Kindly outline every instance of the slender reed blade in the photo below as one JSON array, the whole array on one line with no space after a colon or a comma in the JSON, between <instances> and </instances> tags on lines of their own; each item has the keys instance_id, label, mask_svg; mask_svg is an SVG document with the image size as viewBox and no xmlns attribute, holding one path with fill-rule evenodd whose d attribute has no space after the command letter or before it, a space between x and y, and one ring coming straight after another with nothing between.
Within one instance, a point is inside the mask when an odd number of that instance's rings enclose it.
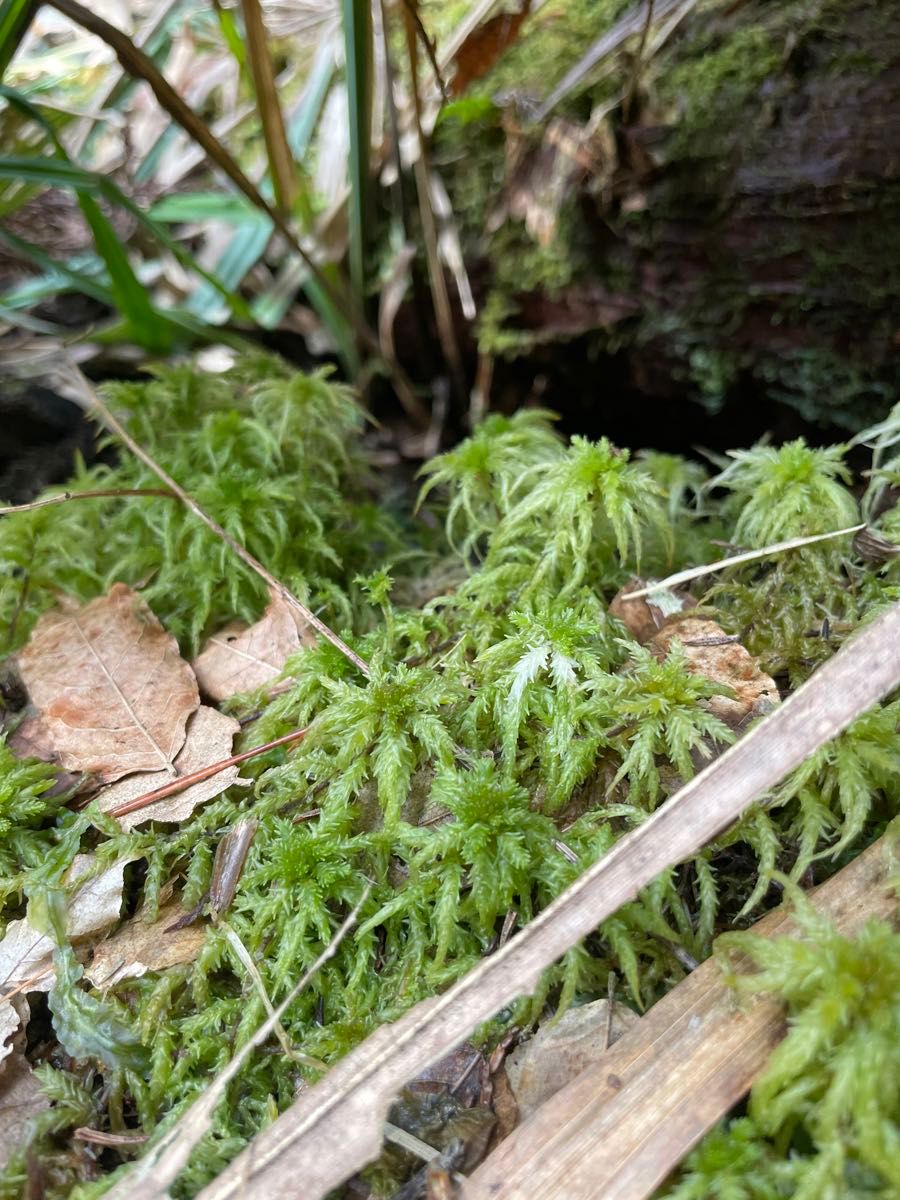
<instances>
[{"instance_id":1,"label":"slender reed blade","mask_svg":"<svg viewBox=\"0 0 900 1200\"><path fill-rule=\"evenodd\" d=\"M294 161L287 138L284 119L278 95L268 36L259 0L242 0L242 8L247 39L247 55L254 86L277 207L284 212L290 211L297 191L297 179Z\"/></svg>"},{"instance_id":2,"label":"slender reed blade","mask_svg":"<svg viewBox=\"0 0 900 1200\"><path fill-rule=\"evenodd\" d=\"M358 302L362 302L365 285L365 253L367 233L370 170L372 70L373 55L372 36L372 17L370 0L342 0L350 135L349 261L351 284Z\"/></svg>"}]
</instances>

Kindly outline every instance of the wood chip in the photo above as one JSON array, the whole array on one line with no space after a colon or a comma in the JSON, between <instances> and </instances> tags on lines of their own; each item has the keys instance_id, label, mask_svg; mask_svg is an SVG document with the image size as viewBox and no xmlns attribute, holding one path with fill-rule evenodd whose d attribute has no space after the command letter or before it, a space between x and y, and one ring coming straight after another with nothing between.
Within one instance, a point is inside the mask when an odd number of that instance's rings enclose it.
<instances>
[{"instance_id":1,"label":"wood chip","mask_svg":"<svg viewBox=\"0 0 900 1200\"><path fill-rule=\"evenodd\" d=\"M730 638L715 621L687 615L679 615L669 619L651 641L648 648L661 660L667 656L674 642L680 641L685 649L688 667L692 672L727 686L734 691L735 696L714 696L705 701L705 707L732 728L737 729L753 717L767 713L781 701L775 680L760 669L758 662L743 645ZM628 603L644 603L639 600Z\"/></svg>"},{"instance_id":2,"label":"wood chip","mask_svg":"<svg viewBox=\"0 0 900 1200\"><path fill-rule=\"evenodd\" d=\"M179 903L171 903L160 910L157 920L152 923L145 922L139 914L120 928L114 935L96 946L86 976L95 987L107 988L127 978L137 978L151 971L159 971L194 960L205 942L206 925L194 924L178 929L170 930L186 913Z\"/></svg>"},{"instance_id":3,"label":"wood chip","mask_svg":"<svg viewBox=\"0 0 900 1200\"><path fill-rule=\"evenodd\" d=\"M231 623L208 640L192 665L202 692L211 700L219 702L235 694L254 690L275 680L281 673L287 659L303 646L313 646L316 640L314 632L280 596L273 595L261 619L249 627L242 623Z\"/></svg>"},{"instance_id":4,"label":"wood chip","mask_svg":"<svg viewBox=\"0 0 900 1200\"><path fill-rule=\"evenodd\" d=\"M202 705L188 721L186 740L174 763L177 775L187 775L231 756L234 737L241 730L238 720ZM179 822L188 818L197 806L220 794L239 780L240 767L231 765L210 778L191 785L182 791L118 818L123 829L131 829L150 821ZM172 777L165 771L141 773L115 783L98 794L96 799L102 811L109 812L169 782Z\"/></svg>"},{"instance_id":5,"label":"wood chip","mask_svg":"<svg viewBox=\"0 0 900 1200\"><path fill-rule=\"evenodd\" d=\"M68 771L93 773L108 782L140 770L164 770L174 775L174 760L184 741L186 722L199 703L197 684L190 666L181 659L175 639L169 635L137 595L123 584L115 584L108 594L80 608L49 612L40 618L26 647L18 655L19 668L29 695L39 712L42 729L36 745L46 739L55 759Z\"/></svg>"}]
</instances>

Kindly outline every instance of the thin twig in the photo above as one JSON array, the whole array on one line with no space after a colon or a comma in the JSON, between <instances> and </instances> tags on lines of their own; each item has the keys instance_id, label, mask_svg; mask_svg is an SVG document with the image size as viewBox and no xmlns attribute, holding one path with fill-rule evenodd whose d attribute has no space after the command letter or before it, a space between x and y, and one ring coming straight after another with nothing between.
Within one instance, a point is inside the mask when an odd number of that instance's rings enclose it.
<instances>
[{"instance_id":1,"label":"thin twig","mask_svg":"<svg viewBox=\"0 0 900 1200\"><path fill-rule=\"evenodd\" d=\"M163 481L179 500L231 549L239 558L257 574L291 607L298 611L309 624L334 645L366 676L370 674L368 664L307 607L281 582L205 511L132 437L102 401L81 371L69 360L70 367L84 394L102 420L139 459Z\"/></svg>"},{"instance_id":2,"label":"thin twig","mask_svg":"<svg viewBox=\"0 0 900 1200\"><path fill-rule=\"evenodd\" d=\"M461 404L466 401L465 374L444 272L439 253L437 227L431 198L430 179L431 172L430 157L422 123L422 107L419 92L417 43L415 29L409 9L404 5L404 25L411 82L411 102L413 126L418 152L414 164L414 173L423 241L439 339L457 397Z\"/></svg>"},{"instance_id":3,"label":"thin twig","mask_svg":"<svg viewBox=\"0 0 900 1200\"><path fill-rule=\"evenodd\" d=\"M144 808L160 800L180 792L196 783L201 782L231 767L239 765L278 747L300 739L307 731L307 727L293 731L269 742L225 759L178 778L153 790L109 810L107 815L118 818ZM90 797L79 801L79 807L86 807L94 797Z\"/></svg>"},{"instance_id":4,"label":"thin twig","mask_svg":"<svg viewBox=\"0 0 900 1200\"><path fill-rule=\"evenodd\" d=\"M137 1146L145 1144L149 1140L149 1135L141 1133L115 1133L92 1129L88 1127L78 1127L71 1135L77 1140L96 1145L113 1147L124 1146Z\"/></svg>"},{"instance_id":5,"label":"thin twig","mask_svg":"<svg viewBox=\"0 0 900 1200\"><path fill-rule=\"evenodd\" d=\"M272 1018L275 1012L260 972L236 931L224 920L218 920L218 926L223 932L233 951L247 972L262 1002L268 1017ZM274 1032L287 1057L301 1066L324 1072L327 1068L325 1063L294 1048L281 1021L275 1016Z\"/></svg>"},{"instance_id":6,"label":"thin twig","mask_svg":"<svg viewBox=\"0 0 900 1200\"><path fill-rule=\"evenodd\" d=\"M177 495L171 490L159 488L116 488L112 489L103 489L81 492L64 492L44 499L18 505L0 507L0 517L34 510L74 500L115 497L138 496L148 496L178 499Z\"/></svg>"},{"instance_id":7,"label":"thin twig","mask_svg":"<svg viewBox=\"0 0 900 1200\"><path fill-rule=\"evenodd\" d=\"M418 35L422 43L431 66L444 104L449 103L449 97L445 82L437 58L435 45L429 36L422 22L415 0L403 0L403 4L415 26Z\"/></svg>"},{"instance_id":8,"label":"thin twig","mask_svg":"<svg viewBox=\"0 0 900 1200\"><path fill-rule=\"evenodd\" d=\"M772 556L779 553L854 533L865 528L865 522L823 534L797 538L770 545L761 549L748 551L718 560L712 563L687 569L650 584L644 588L626 594L620 599L629 600L644 597L734 565Z\"/></svg>"}]
</instances>

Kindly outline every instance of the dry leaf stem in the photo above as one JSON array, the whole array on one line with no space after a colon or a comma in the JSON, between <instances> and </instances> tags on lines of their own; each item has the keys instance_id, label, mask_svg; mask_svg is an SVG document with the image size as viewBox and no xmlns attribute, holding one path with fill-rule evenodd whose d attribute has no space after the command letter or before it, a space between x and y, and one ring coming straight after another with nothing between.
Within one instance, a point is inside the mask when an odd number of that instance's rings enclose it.
<instances>
[{"instance_id":1,"label":"dry leaf stem","mask_svg":"<svg viewBox=\"0 0 900 1200\"><path fill-rule=\"evenodd\" d=\"M83 392L101 419L139 459L163 481L175 496L239 557L248 566L256 573L290 606L300 613L305 620L340 651L367 677L370 673L367 663L304 604L279 580L217 522L136 442L103 402L80 370L70 361L71 368Z\"/></svg>"},{"instance_id":2,"label":"dry leaf stem","mask_svg":"<svg viewBox=\"0 0 900 1200\"><path fill-rule=\"evenodd\" d=\"M109 810L107 815L118 818L139 810L214 776L227 768L239 765L278 747L300 739L307 731L307 726L293 731L267 743L230 757L178 778L145 794ZM89 798L80 802L79 807L84 807L91 802Z\"/></svg>"},{"instance_id":3,"label":"dry leaf stem","mask_svg":"<svg viewBox=\"0 0 900 1200\"><path fill-rule=\"evenodd\" d=\"M47 498L18 505L0 507L0 516L3 516L30 511L75 500L139 496L160 497L179 499L172 490L161 488L114 488L112 489L102 489L80 492L64 492Z\"/></svg>"},{"instance_id":4,"label":"dry leaf stem","mask_svg":"<svg viewBox=\"0 0 900 1200\"><path fill-rule=\"evenodd\" d=\"M707 564L685 569L660 580L653 582L644 588L621 595L623 601L633 600L651 595L656 592L670 588L731 566L775 555L779 553L847 535L856 533L866 528L865 522L822 534L796 538L777 543L758 549L746 551Z\"/></svg>"}]
</instances>

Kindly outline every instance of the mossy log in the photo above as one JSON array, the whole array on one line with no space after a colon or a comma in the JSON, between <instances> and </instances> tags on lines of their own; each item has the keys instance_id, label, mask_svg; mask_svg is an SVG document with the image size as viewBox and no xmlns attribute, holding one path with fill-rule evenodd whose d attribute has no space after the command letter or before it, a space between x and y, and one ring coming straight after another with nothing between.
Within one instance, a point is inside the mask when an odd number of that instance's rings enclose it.
<instances>
[{"instance_id":1,"label":"mossy log","mask_svg":"<svg viewBox=\"0 0 900 1200\"><path fill-rule=\"evenodd\" d=\"M900 1L803 0L785 4L740 0L729 5L698 6L660 53L643 65L628 119L620 104L608 119L616 162L598 187L598 171L585 171L560 208L554 243L540 246L510 217L487 249L493 272L482 312L481 349L513 357L537 343L587 334L592 353L615 356L623 388L659 399L692 397L715 409L750 396L788 405L808 420L852 428L886 410L900 386ZM635 62L625 57L616 76L568 104L573 131L603 96L627 89Z\"/></svg>"}]
</instances>

